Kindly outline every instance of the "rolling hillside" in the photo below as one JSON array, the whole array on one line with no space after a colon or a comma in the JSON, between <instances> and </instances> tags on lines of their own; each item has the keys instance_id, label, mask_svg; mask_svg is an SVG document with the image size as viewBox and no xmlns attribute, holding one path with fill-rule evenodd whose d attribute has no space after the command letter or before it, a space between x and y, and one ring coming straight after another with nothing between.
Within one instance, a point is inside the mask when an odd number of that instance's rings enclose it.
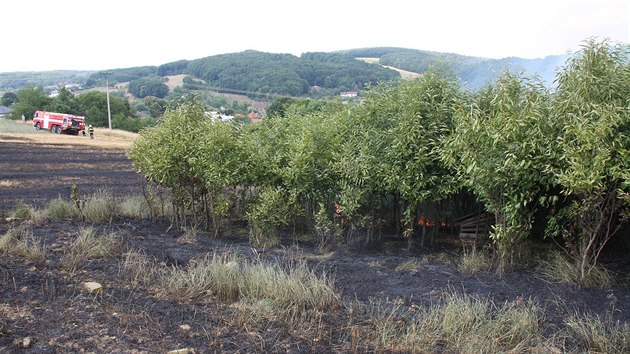
<instances>
[{"instance_id":1,"label":"rolling hillside","mask_svg":"<svg viewBox=\"0 0 630 354\"><path fill-rule=\"evenodd\" d=\"M250 95L280 95L322 97L338 95L342 91L362 89L365 85L394 80L399 77L407 78L416 76L433 66L445 68L461 79L462 85L470 89L476 89L495 78L504 70L522 72L527 76L539 75L547 85L552 86L556 71L567 59L569 55L551 56L541 59L527 59L517 58L491 59L395 47L376 47L347 50L329 53L304 53L299 57L289 54L266 53L250 50L242 52L216 55L194 60L181 60L156 66L148 66L108 70L110 83L128 82L149 77L178 77L176 86L187 85L183 77L190 76L194 81L188 81L188 88L204 90L211 89L221 89L234 93L246 93ZM15 90L25 86L53 86L68 82L80 84L88 88L103 86L105 79L100 72L78 71L52 71L48 72L32 72L0 73L0 92ZM202 85L193 85L199 80L206 82Z\"/></svg>"},{"instance_id":2,"label":"rolling hillside","mask_svg":"<svg viewBox=\"0 0 630 354\"><path fill-rule=\"evenodd\" d=\"M377 62L384 66L416 73L422 73L432 66L442 67L448 70L459 78L464 86L470 89L477 89L486 83L495 79L502 71L509 70L515 72L522 72L528 76L538 75L546 85L552 86L556 72L568 59L570 55L560 55L550 56L540 59L526 59L514 57L499 59L491 59L466 56L450 53L444 53L393 47L378 47L347 50L341 52L356 58L372 57L372 62Z\"/></svg>"}]
</instances>

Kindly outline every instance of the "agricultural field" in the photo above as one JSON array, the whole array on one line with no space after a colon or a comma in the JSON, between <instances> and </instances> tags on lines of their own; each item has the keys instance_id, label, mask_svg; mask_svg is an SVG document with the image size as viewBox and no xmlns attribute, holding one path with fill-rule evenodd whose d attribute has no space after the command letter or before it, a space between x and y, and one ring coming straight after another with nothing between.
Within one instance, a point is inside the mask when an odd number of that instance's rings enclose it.
<instances>
[{"instance_id":1,"label":"agricultural field","mask_svg":"<svg viewBox=\"0 0 630 354\"><path fill-rule=\"evenodd\" d=\"M219 237L201 230L171 227L168 201L155 210L148 207L142 191L168 198L137 175L125 152L135 137L96 130L96 139L59 135L2 126L0 137L0 352L117 352L150 353L180 350L176 353L239 352L629 352L630 348L630 293L627 266L610 253L604 261L614 278L603 288L581 288L545 277L544 269L554 258L542 259L532 255L531 262L498 275L493 271L492 260L483 251L467 252L454 236L441 235L433 247L408 246L408 241L383 233L378 244L345 245L323 251L307 241L284 241L268 250L251 246L242 220L234 220ZM75 199L81 207L76 208L71 185L77 185Z\"/></svg>"}]
</instances>

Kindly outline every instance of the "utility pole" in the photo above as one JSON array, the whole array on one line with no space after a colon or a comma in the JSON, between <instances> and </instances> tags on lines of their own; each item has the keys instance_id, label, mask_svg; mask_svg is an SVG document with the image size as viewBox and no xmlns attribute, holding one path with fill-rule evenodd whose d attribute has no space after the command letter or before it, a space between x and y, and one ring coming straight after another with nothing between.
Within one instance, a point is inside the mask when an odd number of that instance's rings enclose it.
<instances>
[{"instance_id":1,"label":"utility pole","mask_svg":"<svg viewBox=\"0 0 630 354\"><path fill-rule=\"evenodd\" d=\"M111 77L112 73L110 72L101 72L101 76L102 74L106 79L106 92L107 102L108 122L109 130L113 129L112 128L111 117L110 102L109 93L108 80L110 75Z\"/></svg>"}]
</instances>

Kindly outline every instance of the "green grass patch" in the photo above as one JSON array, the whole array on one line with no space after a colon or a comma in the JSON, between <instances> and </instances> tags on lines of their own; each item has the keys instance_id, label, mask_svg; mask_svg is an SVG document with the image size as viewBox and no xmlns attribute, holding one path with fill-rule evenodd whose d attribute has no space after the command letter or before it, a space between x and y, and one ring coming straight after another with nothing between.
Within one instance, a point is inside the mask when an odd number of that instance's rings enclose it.
<instances>
[{"instance_id":1,"label":"green grass patch","mask_svg":"<svg viewBox=\"0 0 630 354\"><path fill-rule=\"evenodd\" d=\"M0 132L11 133L40 133L42 132L37 132L33 126L30 122L26 123L22 123L21 121L8 119L0 119ZM44 133L47 131L43 131Z\"/></svg>"}]
</instances>

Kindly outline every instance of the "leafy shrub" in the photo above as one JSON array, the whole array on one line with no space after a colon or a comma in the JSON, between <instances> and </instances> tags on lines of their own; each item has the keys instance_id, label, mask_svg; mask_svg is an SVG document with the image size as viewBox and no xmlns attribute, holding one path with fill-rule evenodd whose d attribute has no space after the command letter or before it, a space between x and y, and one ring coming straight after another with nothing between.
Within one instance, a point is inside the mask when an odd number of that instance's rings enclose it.
<instances>
[{"instance_id":1,"label":"leafy shrub","mask_svg":"<svg viewBox=\"0 0 630 354\"><path fill-rule=\"evenodd\" d=\"M260 247L270 247L276 245L279 241L279 228L287 223L289 212L289 204L282 190L278 188L264 188L258 195L256 201L252 204L249 212L247 215L250 226L250 244Z\"/></svg>"}]
</instances>

